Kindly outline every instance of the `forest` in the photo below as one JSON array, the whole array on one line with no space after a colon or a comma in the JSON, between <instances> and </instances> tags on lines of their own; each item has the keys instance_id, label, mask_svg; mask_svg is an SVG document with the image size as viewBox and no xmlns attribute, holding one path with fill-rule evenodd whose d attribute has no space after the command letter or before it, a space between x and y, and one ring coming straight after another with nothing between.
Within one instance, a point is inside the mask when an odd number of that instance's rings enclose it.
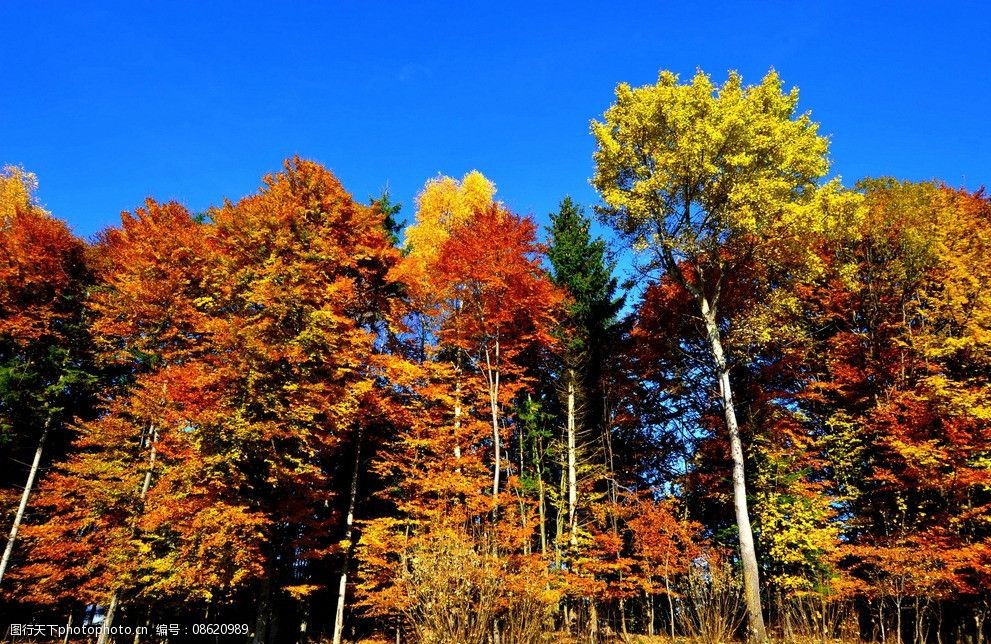
<instances>
[{"instance_id":1,"label":"forest","mask_svg":"<svg viewBox=\"0 0 991 644\"><path fill-rule=\"evenodd\" d=\"M506 207L482 172L427 178L404 226L389 195L356 200L323 165L293 156L251 195L199 212L149 199L92 240L83 240L38 201L36 176L14 165L0 172L0 495L0 617L7 641L20 641L10 624L102 625L90 641L176 641L220 634L227 641L484 643L589 642L986 642L991 609L991 198L942 183L866 177L850 187L830 178L829 141L774 71L752 86L733 73L719 84L700 71L688 81L662 71L654 85L618 85L612 105L591 124L598 203L582 205L563 195L546 228ZM610 235L593 235L594 218Z\"/></svg>"}]
</instances>

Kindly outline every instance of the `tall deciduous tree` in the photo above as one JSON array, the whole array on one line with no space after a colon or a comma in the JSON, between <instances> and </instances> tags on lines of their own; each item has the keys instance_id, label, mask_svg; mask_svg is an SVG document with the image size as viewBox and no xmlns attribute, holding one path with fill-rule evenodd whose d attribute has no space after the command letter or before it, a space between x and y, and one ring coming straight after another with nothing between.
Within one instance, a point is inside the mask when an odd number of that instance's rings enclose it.
<instances>
[{"instance_id":1,"label":"tall deciduous tree","mask_svg":"<svg viewBox=\"0 0 991 644\"><path fill-rule=\"evenodd\" d=\"M500 488L503 410L524 384L522 358L533 346L552 342L550 331L561 297L540 268L533 223L494 205L476 213L470 224L457 227L437 257L436 274L438 291L449 292L456 302L457 312L442 331L442 341L463 352L486 382L493 441L493 498L498 498Z\"/></svg>"},{"instance_id":2,"label":"tall deciduous tree","mask_svg":"<svg viewBox=\"0 0 991 644\"><path fill-rule=\"evenodd\" d=\"M991 453L988 330L991 325L991 304L986 287L991 259L988 200L984 195L953 191L933 185L876 180L862 182L865 212L854 234L843 244L826 245L822 254L827 267L821 277L797 290L809 331L804 362L790 367L803 384L795 398L822 453L821 477L844 519L844 564L873 601L881 628L899 629L898 620L911 601L919 625L931 602L955 593L954 611L970 609L980 627L980 588L987 588L991 559L991 534L986 521L991 505L987 484L991 477Z\"/></svg>"},{"instance_id":3,"label":"tall deciduous tree","mask_svg":"<svg viewBox=\"0 0 991 644\"><path fill-rule=\"evenodd\" d=\"M759 579L745 485L744 456L730 378L731 358L723 347L729 319L720 308L720 296L727 277L741 266L756 262L777 265L803 259L802 237L823 224L814 212L819 190L817 181L827 172L827 140L817 134L817 127L807 114L796 114L797 90L785 93L777 73L770 72L759 85L746 87L736 72L719 88L701 71L687 84L680 84L675 74L662 71L656 84L633 89L624 83L616 88L616 103L591 127L598 145L593 183L606 203L601 216L638 248L649 251L651 265L661 269L689 293L693 304L704 323L715 378L718 383L733 462L733 486L750 634L756 639L767 640L761 608Z\"/></svg>"},{"instance_id":4,"label":"tall deciduous tree","mask_svg":"<svg viewBox=\"0 0 991 644\"><path fill-rule=\"evenodd\" d=\"M295 158L287 161L283 172L266 177L260 191L235 203L229 203L212 213L221 260L215 280L216 295L207 310L225 323L214 335L214 343L225 364L235 396L234 434L242 451L238 467L247 473L253 491L248 501L266 517L265 575L259 580L259 604L255 635L257 642L273 638L272 605L294 600L305 614L309 597L326 583L312 572L334 554L348 530L339 519L350 511L353 464L340 464L342 454L359 453L358 442L378 439L362 429L373 425L382 405L380 380L389 359L382 355L383 328L390 320L395 288L389 272L400 256L389 240L382 209L358 205L329 171L313 162Z\"/></svg>"},{"instance_id":5,"label":"tall deciduous tree","mask_svg":"<svg viewBox=\"0 0 991 644\"><path fill-rule=\"evenodd\" d=\"M396 506L396 514L371 521L364 525L360 553L364 564L365 603L377 614L404 611L418 628L427 628L440 638L430 620L443 613L473 634L479 623L489 634L506 611L518 610L520 596L533 598L539 565L531 547L537 524L532 518L533 508L511 472L516 464L507 457L518 423L514 415L515 404L533 384L530 364L553 340L551 332L563 296L542 271L533 223L491 202L491 191L482 193L490 203L458 214L462 206L447 204L441 212L434 212L432 192L458 182L442 180L429 182L420 199L416 222L407 230L408 254L400 271L407 281L416 311L412 331L416 334L410 362L389 374L398 394L405 399L400 435L376 461L374 469L388 481L381 496ZM465 608L454 611L438 606L430 589L444 590L448 577L468 574L463 592L444 600ZM457 561L466 561L464 570L450 568ZM492 564L504 566L498 575Z\"/></svg>"},{"instance_id":6,"label":"tall deciduous tree","mask_svg":"<svg viewBox=\"0 0 991 644\"><path fill-rule=\"evenodd\" d=\"M102 416L85 424L69 458L59 464L38 497L39 519L29 526L30 562L23 572L27 594L34 597L64 598L109 606L105 623L110 627L121 608L149 607L154 603L220 596L253 572L252 554L257 552L257 518L248 515L233 490L239 483L223 475L228 463L198 446L201 427L227 416L214 403L223 389L222 372L215 372L202 360L210 354L208 317L201 308L209 290L203 281L212 262L206 227L197 223L183 207L149 200L144 207L123 215L121 228L108 230L93 253L98 283L89 301L97 347L105 363L114 365L121 375L109 390ZM190 508L205 511L190 515Z\"/></svg>"},{"instance_id":7,"label":"tall deciduous tree","mask_svg":"<svg viewBox=\"0 0 991 644\"><path fill-rule=\"evenodd\" d=\"M91 348L82 316L82 304L90 274L84 262L84 244L73 236L65 224L55 219L36 203L33 192L36 187L34 176L18 168L8 167L0 171L0 445L14 459L32 460L26 477L19 466L8 470L16 478L0 477L0 492L10 484L23 486L15 509L3 507L4 526L11 525L0 562L0 581L8 569L18 535L51 435L59 437L57 445L65 446L64 425L88 411L94 380L88 359Z\"/></svg>"}]
</instances>

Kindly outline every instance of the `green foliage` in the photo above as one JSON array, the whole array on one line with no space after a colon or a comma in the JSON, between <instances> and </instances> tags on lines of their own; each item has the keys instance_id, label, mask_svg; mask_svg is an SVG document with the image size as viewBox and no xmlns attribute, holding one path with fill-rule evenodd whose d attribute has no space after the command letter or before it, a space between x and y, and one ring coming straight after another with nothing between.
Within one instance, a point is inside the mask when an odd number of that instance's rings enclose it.
<instances>
[{"instance_id":1,"label":"green foliage","mask_svg":"<svg viewBox=\"0 0 991 644\"><path fill-rule=\"evenodd\" d=\"M554 283L566 289L572 299L568 310L571 323L582 335L574 341L589 344L603 341L606 330L615 323L617 315L623 304L623 298L616 297L617 281L613 276L615 262L608 261L605 241L601 238L592 240L589 232L590 222L583 214L583 209L572 201L571 197L565 197L557 214L551 213L550 241L546 254L552 267L551 277Z\"/></svg>"},{"instance_id":2,"label":"green foliage","mask_svg":"<svg viewBox=\"0 0 991 644\"><path fill-rule=\"evenodd\" d=\"M370 199L369 204L379 210L384 217L383 224L390 242L391 246L399 246L401 242L401 233L404 225L397 218L402 207L402 203L392 203L389 192L386 188L380 197Z\"/></svg>"}]
</instances>

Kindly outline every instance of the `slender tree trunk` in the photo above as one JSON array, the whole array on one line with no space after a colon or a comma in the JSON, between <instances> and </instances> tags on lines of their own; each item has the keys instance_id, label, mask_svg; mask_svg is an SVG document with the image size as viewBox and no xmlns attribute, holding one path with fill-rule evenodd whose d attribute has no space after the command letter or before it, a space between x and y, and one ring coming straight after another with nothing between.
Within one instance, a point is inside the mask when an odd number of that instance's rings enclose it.
<instances>
[{"instance_id":1,"label":"slender tree trunk","mask_svg":"<svg viewBox=\"0 0 991 644\"><path fill-rule=\"evenodd\" d=\"M654 596L652 592L644 591L644 597L648 610L648 626L647 633L648 637L653 638L655 634L655 607ZM648 585L651 585L650 579L648 579Z\"/></svg>"},{"instance_id":2,"label":"slender tree trunk","mask_svg":"<svg viewBox=\"0 0 991 644\"><path fill-rule=\"evenodd\" d=\"M487 348L485 354L489 388L491 419L493 432L494 454L493 497L493 506L497 505L500 480L501 457L500 446L500 436L498 420L498 401L500 381L499 365L500 353L500 344L497 338L494 349L495 367Z\"/></svg>"},{"instance_id":3,"label":"slender tree trunk","mask_svg":"<svg viewBox=\"0 0 991 644\"><path fill-rule=\"evenodd\" d=\"M886 632L884 616L883 612L884 606L884 602L883 598L879 600L878 617L880 630L881 640L882 643L886 644Z\"/></svg>"},{"instance_id":4,"label":"slender tree trunk","mask_svg":"<svg viewBox=\"0 0 991 644\"><path fill-rule=\"evenodd\" d=\"M665 574L664 578L665 588L669 611L669 627L671 640L674 641L675 637L675 614L673 604L673 598L670 585L670 576L667 558L665 561Z\"/></svg>"},{"instance_id":5,"label":"slender tree trunk","mask_svg":"<svg viewBox=\"0 0 991 644\"><path fill-rule=\"evenodd\" d=\"M623 635L623 641L628 640L628 628L627 624L625 602L625 598L620 598L619 602L620 620L621 632Z\"/></svg>"},{"instance_id":6,"label":"slender tree trunk","mask_svg":"<svg viewBox=\"0 0 991 644\"><path fill-rule=\"evenodd\" d=\"M593 642L597 642L599 638L599 622L597 605L594 599L590 599L589 604L589 628L591 637Z\"/></svg>"},{"instance_id":7,"label":"slender tree trunk","mask_svg":"<svg viewBox=\"0 0 991 644\"><path fill-rule=\"evenodd\" d=\"M896 613L896 641L898 644L902 644L902 600L900 595L895 601Z\"/></svg>"},{"instance_id":8,"label":"slender tree trunk","mask_svg":"<svg viewBox=\"0 0 991 644\"><path fill-rule=\"evenodd\" d=\"M143 512L146 498L150 487L157 456L157 450L156 446L157 438L157 430L153 425L149 432L150 440L150 446L148 466L146 470L144 479L140 493L139 500L140 511ZM137 521L135 520L134 525L136 530Z\"/></svg>"},{"instance_id":9,"label":"slender tree trunk","mask_svg":"<svg viewBox=\"0 0 991 644\"><path fill-rule=\"evenodd\" d=\"M540 535L541 553L542 557L546 557L547 551L546 516L545 495L543 475L543 459L542 440L538 435L535 443L536 459L536 464L538 479L538 506L540 525Z\"/></svg>"},{"instance_id":10,"label":"slender tree trunk","mask_svg":"<svg viewBox=\"0 0 991 644\"><path fill-rule=\"evenodd\" d=\"M104 619L100 626L99 636L98 634L97 644L104 644L108 641L110 630L112 627L120 599L120 588L113 591L108 609Z\"/></svg>"},{"instance_id":11,"label":"slender tree trunk","mask_svg":"<svg viewBox=\"0 0 991 644\"><path fill-rule=\"evenodd\" d=\"M101 624L97 641L97 644L106 644L109 637L109 631L112 626L119 603L120 593L120 589L115 589L112 593L107 611Z\"/></svg>"},{"instance_id":12,"label":"slender tree trunk","mask_svg":"<svg viewBox=\"0 0 991 644\"><path fill-rule=\"evenodd\" d=\"M917 595L915 598L915 640L916 644L924 644L927 638L925 636L925 622L925 615L928 605L928 599L924 604Z\"/></svg>"},{"instance_id":13,"label":"slender tree trunk","mask_svg":"<svg viewBox=\"0 0 991 644\"><path fill-rule=\"evenodd\" d=\"M730 442L730 450L733 462L733 490L735 511L738 529L741 560L743 567L744 601L747 612L749 637L760 642L768 641L761 605L759 575L752 529L748 510L745 480L745 464L739 428L737 421L727 363L723 349L715 312L704 295L699 299L717 375Z\"/></svg>"},{"instance_id":14,"label":"slender tree trunk","mask_svg":"<svg viewBox=\"0 0 991 644\"><path fill-rule=\"evenodd\" d=\"M0 582L1 582L8 566L12 554L15 541L26 510L27 504L36 479L51 423L50 415L46 420L36 448L34 457L15 517L13 525L9 533L7 542L0 564Z\"/></svg>"},{"instance_id":15,"label":"slender tree trunk","mask_svg":"<svg viewBox=\"0 0 991 644\"><path fill-rule=\"evenodd\" d=\"M138 510L132 519L131 536L138 536L138 519L144 510L146 498L150 488L157 457L157 428L152 424L147 431L149 450L148 463L139 496ZM120 600L122 590L119 586L112 592L110 606L103 622L97 644L106 644Z\"/></svg>"},{"instance_id":16,"label":"slender tree trunk","mask_svg":"<svg viewBox=\"0 0 991 644\"><path fill-rule=\"evenodd\" d=\"M344 540L348 543L343 562L339 583L333 638L333 644L340 644L343 631L346 594L346 585L350 561L353 551L353 527L356 502L358 481L361 459L361 450L362 432L360 426L356 432L355 450L353 468L350 486L348 513L346 519Z\"/></svg>"},{"instance_id":17,"label":"slender tree trunk","mask_svg":"<svg viewBox=\"0 0 991 644\"><path fill-rule=\"evenodd\" d=\"M66 629L66 634L63 640L63 644L68 644L72 622L72 613L70 612L68 617Z\"/></svg>"},{"instance_id":18,"label":"slender tree trunk","mask_svg":"<svg viewBox=\"0 0 991 644\"><path fill-rule=\"evenodd\" d=\"M253 644L265 644L271 615L270 594L271 596L271 577L274 573L272 564L266 566L265 577L262 579L257 611Z\"/></svg>"},{"instance_id":19,"label":"slender tree trunk","mask_svg":"<svg viewBox=\"0 0 991 644\"><path fill-rule=\"evenodd\" d=\"M575 377L574 370L569 369L568 373L567 394L567 420L566 424L567 442L567 468L568 490L568 519L570 535L570 544L573 549L577 547L577 524L576 513L577 507L576 438Z\"/></svg>"},{"instance_id":20,"label":"slender tree trunk","mask_svg":"<svg viewBox=\"0 0 991 644\"><path fill-rule=\"evenodd\" d=\"M454 410L454 440L455 438L454 454L456 461L460 461L461 457L460 436L462 410L461 401L461 376L460 367L456 367L455 395ZM460 467L456 467L456 472L460 472Z\"/></svg>"}]
</instances>

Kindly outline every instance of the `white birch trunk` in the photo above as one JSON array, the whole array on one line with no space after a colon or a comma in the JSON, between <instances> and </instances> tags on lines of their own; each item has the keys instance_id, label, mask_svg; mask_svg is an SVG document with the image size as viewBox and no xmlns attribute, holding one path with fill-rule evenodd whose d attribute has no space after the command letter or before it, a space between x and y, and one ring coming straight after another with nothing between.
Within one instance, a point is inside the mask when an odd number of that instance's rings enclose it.
<instances>
[{"instance_id":1,"label":"white birch trunk","mask_svg":"<svg viewBox=\"0 0 991 644\"><path fill-rule=\"evenodd\" d=\"M116 589L112 594L108 610L102 623L101 624L97 644L105 644L108 640L110 630L113 624L120 597L120 590Z\"/></svg>"},{"instance_id":2,"label":"white birch trunk","mask_svg":"<svg viewBox=\"0 0 991 644\"><path fill-rule=\"evenodd\" d=\"M568 486L568 517L570 536L570 544L573 549L577 547L577 541L576 526L577 522L576 515L577 506L576 439L575 379L573 370L568 371L567 416L566 432L567 436L567 458L568 464L567 468Z\"/></svg>"},{"instance_id":3,"label":"white birch trunk","mask_svg":"<svg viewBox=\"0 0 991 644\"><path fill-rule=\"evenodd\" d=\"M497 506L500 483L501 456L499 427L498 420L498 401L500 382L499 364L500 354L500 344L497 338L494 348L494 366L488 349L485 350L485 355L489 388L491 418L493 434L494 452L493 497L493 507Z\"/></svg>"},{"instance_id":4,"label":"white birch trunk","mask_svg":"<svg viewBox=\"0 0 991 644\"><path fill-rule=\"evenodd\" d=\"M49 416L45 422L42 433L39 439L24 490L21 497L12 528L9 533L7 542L0 564L0 582L1 582L8 566L19 529L26 511L27 504L36 479L50 427L51 419Z\"/></svg>"},{"instance_id":5,"label":"white birch trunk","mask_svg":"<svg viewBox=\"0 0 991 644\"><path fill-rule=\"evenodd\" d=\"M761 608L759 577L755 548L747 501L745 478L745 464L729 376L729 370L723 349L715 312L704 295L699 300L718 379L724 414L730 441L730 450L733 463L732 477L735 513L738 528L741 559L743 566L744 599L747 612L749 638L761 642L767 642L767 636Z\"/></svg>"},{"instance_id":6,"label":"white birch trunk","mask_svg":"<svg viewBox=\"0 0 991 644\"><path fill-rule=\"evenodd\" d=\"M361 429L357 433L354 465L351 479L348 512L346 519L344 539L348 544L343 563L338 589L338 597L335 616L333 639L333 644L340 644L342 638L344 621L344 613L346 594L346 585L352 548L353 528L357 489L360 466L361 440Z\"/></svg>"}]
</instances>

